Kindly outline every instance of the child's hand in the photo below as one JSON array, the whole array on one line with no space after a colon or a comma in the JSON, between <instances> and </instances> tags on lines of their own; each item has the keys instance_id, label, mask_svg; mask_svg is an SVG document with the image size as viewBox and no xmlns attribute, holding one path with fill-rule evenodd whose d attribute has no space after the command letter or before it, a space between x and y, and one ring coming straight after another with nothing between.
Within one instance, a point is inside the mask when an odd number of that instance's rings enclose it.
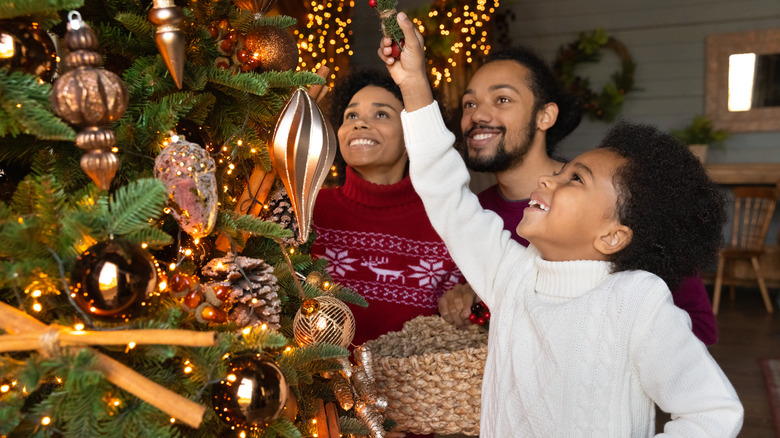
<instances>
[{"instance_id":1,"label":"child's hand","mask_svg":"<svg viewBox=\"0 0 780 438\"><path fill-rule=\"evenodd\" d=\"M391 38L383 38L377 53L386 66L390 74L401 89L404 100L404 107L408 113L428 105L432 102L433 98L426 73L423 37L405 13L401 12L397 16L398 24L404 34L405 45L398 59L392 56L392 46L393 42Z\"/></svg>"},{"instance_id":2,"label":"child's hand","mask_svg":"<svg viewBox=\"0 0 780 438\"><path fill-rule=\"evenodd\" d=\"M476 299L476 294L468 284L458 284L444 294L438 301L439 312L443 319L459 328L465 328L472 324L469 319L471 312L471 308Z\"/></svg>"}]
</instances>

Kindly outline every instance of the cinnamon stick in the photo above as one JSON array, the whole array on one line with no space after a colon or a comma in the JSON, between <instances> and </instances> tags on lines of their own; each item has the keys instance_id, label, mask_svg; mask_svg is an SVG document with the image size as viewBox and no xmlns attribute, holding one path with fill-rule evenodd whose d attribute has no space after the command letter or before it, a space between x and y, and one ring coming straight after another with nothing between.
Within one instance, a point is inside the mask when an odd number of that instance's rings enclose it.
<instances>
[{"instance_id":1,"label":"cinnamon stick","mask_svg":"<svg viewBox=\"0 0 780 438\"><path fill-rule=\"evenodd\" d=\"M216 332L201 332L185 330L165 330L161 329L147 330L99 331L74 331L63 327L58 333L57 340L58 345L62 347L97 345L124 345L132 342L139 345L150 344L159 344L176 345L194 347L215 345ZM36 350L40 348L40 333L32 332L25 332L14 335L0 336L0 352Z\"/></svg>"},{"instance_id":2,"label":"cinnamon stick","mask_svg":"<svg viewBox=\"0 0 780 438\"><path fill-rule=\"evenodd\" d=\"M157 384L117 361L99 352L89 349L98 357L96 368L103 373L108 381L154 406L179 421L194 428L199 427L206 409L205 407ZM38 335L50 329L48 326L24 312L10 305L0 302L0 328L11 334L18 334L28 332L32 332ZM78 352L78 347L71 351Z\"/></svg>"}]
</instances>

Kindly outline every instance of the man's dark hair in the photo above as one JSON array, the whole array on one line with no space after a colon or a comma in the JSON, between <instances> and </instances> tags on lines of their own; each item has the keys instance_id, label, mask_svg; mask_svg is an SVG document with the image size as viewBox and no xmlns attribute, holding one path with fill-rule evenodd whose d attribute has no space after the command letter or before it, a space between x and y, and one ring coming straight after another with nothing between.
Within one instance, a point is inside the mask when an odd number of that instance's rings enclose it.
<instances>
[{"instance_id":1,"label":"man's dark hair","mask_svg":"<svg viewBox=\"0 0 780 438\"><path fill-rule=\"evenodd\" d=\"M666 281L671 290L675 289L685 277L696 275L714 261L723 239L723 227L726 220L725 201L718 187L711 181L701 163L689 150L671 135L652 126L621 121L611 129L598 147L612 149L627 160L613 176L618 196L617 214L620 222L632 229L633 237L628 246L611 257L615 271L640 269L654 273Z\"/></svg>"},{"instance_id":2,"label":"man's dark hair","mask_svg":"<svg viewBox=\"0 0 780 438\"><path fill-rule=\"evenodd\" d=\"M578 126L583 116L583 108L581 100L575 95L567 92L561 87L552 70L542 58L529 48L518 46L490 53L486 59L485 64L496 61L505 60L514 61L527 68L530 72L528 85L535 97L534 102L533 115L537 112L547 103L556 103L559 109L559 113L556 122L546 133L546 147L548 156L553 156L557 144Z\"/></svg>"}]
</instances>

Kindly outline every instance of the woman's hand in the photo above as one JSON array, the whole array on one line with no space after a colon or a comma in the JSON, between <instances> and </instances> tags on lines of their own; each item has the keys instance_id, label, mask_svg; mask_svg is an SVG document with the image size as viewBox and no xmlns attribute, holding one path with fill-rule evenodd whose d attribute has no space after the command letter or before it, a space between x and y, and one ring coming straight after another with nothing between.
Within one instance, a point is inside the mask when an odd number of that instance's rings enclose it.
<instances>
[{"instance_id":1,"label":"woman's hand","mask_svg":"<svg viewBox=\"0 0 780 438\"><path fill-rule=\"evenodd\" d=\"M474 303L476 299L476 294L468 284L458 284L444 294L438 301L439 312L443 319L459 328L466 328L471 324L469 318L471 311L471 307Z\"/></svg>"},{"instance_id":2,"label":"woman's hand","mask_svg":"<svg viewBox=\"0 0 780 438\"><path fill-rule=\"evenodd\" d=\"M405 13L401 12L397 14L397 21L404 35L405 44L398 59L392 56L392 38L382 38L377 53L381 60L385 63L389 73L401 89L406 111L410 112L426 106L433 102L433 97L426 73L423 37Z\"/></svg>"}]
</instances>

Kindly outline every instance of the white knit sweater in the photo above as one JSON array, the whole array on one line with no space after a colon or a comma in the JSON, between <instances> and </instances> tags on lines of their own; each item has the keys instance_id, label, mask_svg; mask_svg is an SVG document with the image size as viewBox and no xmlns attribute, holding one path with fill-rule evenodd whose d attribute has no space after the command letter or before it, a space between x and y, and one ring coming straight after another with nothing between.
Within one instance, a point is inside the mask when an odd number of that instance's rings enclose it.
<instances>
[{"instance_id":1,"label":"white knit sweater","mask_svg":"<svg viewBox=\"0 0 780 438\"><path fill-rule=\"evenodd\" d=\"M640 270L610 274L610 263L597 261L544 262L532 246L527 249L513 241L496 214L483 210L468 186L469 175L458 153L451 147L455 138L444 126L437 105L433 104L402 116L413 185L423 200L429 217L466 279L491 310L489 344L482 391L481 437L648 437L654 435L654 402L673 417L660 436L703 437L735 437L742 426L743 409L733 388L704 345L693 335L687 314L674 305L667 285L657 276Z\"/></svg>"}]
</instances>

